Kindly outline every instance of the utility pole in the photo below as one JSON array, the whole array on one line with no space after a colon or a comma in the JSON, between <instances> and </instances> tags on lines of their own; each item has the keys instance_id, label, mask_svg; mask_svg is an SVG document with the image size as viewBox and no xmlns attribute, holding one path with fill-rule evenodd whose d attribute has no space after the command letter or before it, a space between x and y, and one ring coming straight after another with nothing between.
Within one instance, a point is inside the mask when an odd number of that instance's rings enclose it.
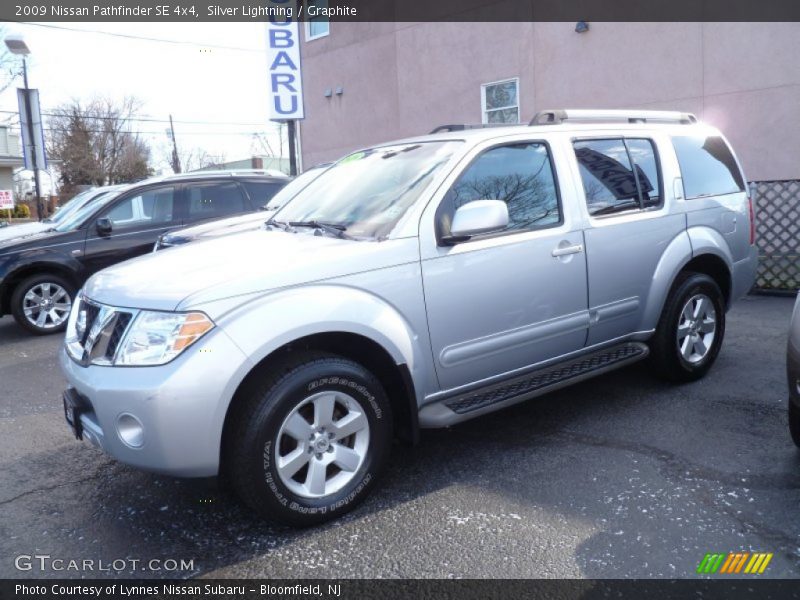
<instances>
[{"instance_id":1,"label":"utility pole","mask_svg":"<svg viewBox=\"0 0 800 600\"><path fill-rule=\"evenodd\" d=\"M27 74L26 58L23 54L23 70L24 90L25 106L28 117L27 123L28 133L28 138L30 141L30 152L31 165L34 177L34 186L38 218L40 222L45 218L43 202L41 196L39 168L37 158L35 138L35 132L31 107L30 92Z\"/></svg>"},{"instance_id":2,"label":"utility pole","mask_svg":"<svg viewBox=\"0 0 800 600\"><path fill-rule=\"evenodd\" d=\"M297 175L296 147L296 121L292 119L287 121L288 133L289 159L290 161L290 175L293 177Z\"/></svg>"},{"instance_id":3,"label":"utility pole","mask_svg":"<svg viewBox=\"0 0 800 600\"><path fill-rule=\"evenodd\" d=\"M172 141L173 145L172 156L172 166L173 170L176 174L181 173L181 167L177 147L172 115L170 113L169 117L170 127L170 134Z\"/></svg>"}]
</instances>

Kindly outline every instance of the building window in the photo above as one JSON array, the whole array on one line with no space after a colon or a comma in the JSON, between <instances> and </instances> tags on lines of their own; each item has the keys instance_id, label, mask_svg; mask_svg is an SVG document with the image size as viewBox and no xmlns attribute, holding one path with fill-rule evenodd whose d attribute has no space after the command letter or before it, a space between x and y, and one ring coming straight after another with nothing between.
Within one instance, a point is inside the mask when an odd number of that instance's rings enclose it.
<instances>
[{"instance_id":1,"label":"building window","mask_svg":"<svg viewBox=\"0 0 800 600\"><path fill-rule=\"evenodd\" d=\"M326 16L316 16L308 18L305 24L306 42L324 37L329 35L330 27L329 18ZM328 8L328 0L307 0L306 11L310 13L312 8Z\"/></svg>"},{"instance_id":2,"label":"building window","mask_svg":"<svg viewBox=\"0 0 800 600\"><path fill-rule=\"evenodd\" d=\"M519 111L519 77L507 80L484 84L481 87L482 119L483 124L500 123L512 123L516 124L520 122Z\"/></svg>"}]
</instances>

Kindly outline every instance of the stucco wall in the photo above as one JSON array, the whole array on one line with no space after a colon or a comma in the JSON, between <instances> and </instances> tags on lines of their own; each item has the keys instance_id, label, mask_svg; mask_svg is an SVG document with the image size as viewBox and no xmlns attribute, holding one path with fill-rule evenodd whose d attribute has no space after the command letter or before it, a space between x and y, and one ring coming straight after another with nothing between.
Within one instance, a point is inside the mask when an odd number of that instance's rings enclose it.
<instances>
[{"instance_id":1,"label":"stucco wall","mask_svg":"<svg viewBox=\"0 0 800 600\"><path fill-rule=\"evenodd\" d=\"M335 159L357 147L425 132L442 123L481 122L480 84L519 76L522 121L529 120L536 111L547 108L644 108L686 110L721 128L735 145L749 180L800 179L800 23L590 23L590 32L576 35L572 23L332 23L330 36L302 44L306 116L301 128L304 165ZM345 92L340 96L324 97L324 90L341 86Z\"/></svg>"}]
</instances>

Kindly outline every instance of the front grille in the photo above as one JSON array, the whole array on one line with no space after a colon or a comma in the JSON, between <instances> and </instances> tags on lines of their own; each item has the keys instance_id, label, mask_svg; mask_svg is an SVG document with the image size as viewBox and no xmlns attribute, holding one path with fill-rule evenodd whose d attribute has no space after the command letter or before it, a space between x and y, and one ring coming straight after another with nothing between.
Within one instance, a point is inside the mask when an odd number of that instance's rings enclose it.
<instances>
[{"instance_id":1,"label":"front grille","mask_svg":"<svg viewBox=\"0 0 800 600\"><path fill-rule=\"evenodd\" d=\"M85 345L90 331L100 311L100 307L98 305L88 302L83 298L79 310L85 312L85 321L84 319L85 326L79 338L79 342L81 346Z\"/></svg>"},{"instance_id":2,"label":"front grille","mask_svg":"<svg viewBox=\"0 0 800 600\"><path fill-rule=\"evenodd\" d=\"M126 330L132 319L132 313L120 312L117 316L116 322L110 336L106 354L109 359L113 358L123 337Z\"/></svg>"},{"instance_id":3,"label":"front grille","mask_svg":"<svg viewBox=\"0 0 800 600\"><path fill-rule=\"evenodd\" d=\"M84 298L80 298L77 317L75 321L75 326L74 336L70 342L72 331L68 331L67 348L73 358L85 365L92 364L111 364L134 315L130 312L98 304Z\"/></svg>"}]
</instances>

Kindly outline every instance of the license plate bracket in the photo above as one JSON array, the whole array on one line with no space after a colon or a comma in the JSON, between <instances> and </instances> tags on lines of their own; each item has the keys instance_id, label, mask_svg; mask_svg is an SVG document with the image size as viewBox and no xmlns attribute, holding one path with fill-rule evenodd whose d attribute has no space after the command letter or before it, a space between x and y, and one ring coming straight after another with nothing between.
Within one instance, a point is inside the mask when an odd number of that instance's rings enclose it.
<instances>
[{"instance_id":1,"label":"license plate bracket","mask_svg":"<svg viewBox=\"0 0 800 600\"><path fill-rule=\"evenodd\" d=\"M80 415L85 412L85 408L78 395L71 388L64 392L62 397L64 410L65 420L70 427L77 440L83 440L83 428L80 419Z\"/></svg>"}]
</instances>

